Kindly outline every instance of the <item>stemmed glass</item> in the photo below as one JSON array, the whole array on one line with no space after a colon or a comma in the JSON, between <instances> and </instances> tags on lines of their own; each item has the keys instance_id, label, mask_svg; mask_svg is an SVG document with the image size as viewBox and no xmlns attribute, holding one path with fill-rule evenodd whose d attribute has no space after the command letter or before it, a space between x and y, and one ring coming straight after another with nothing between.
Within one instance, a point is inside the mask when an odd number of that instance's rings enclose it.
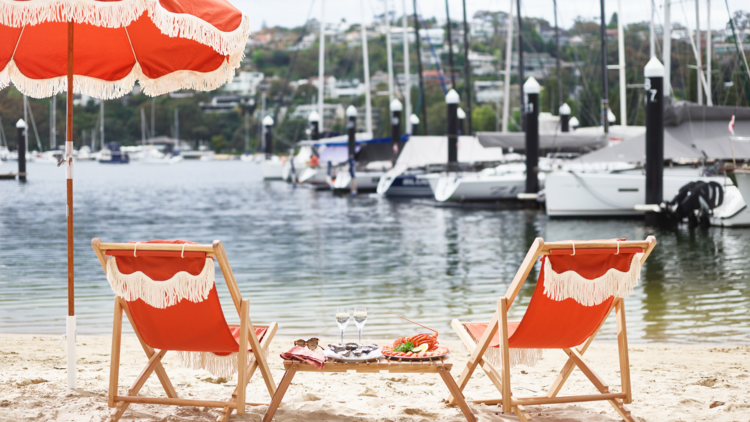
<instances>
[{"instance_id":1,"label":"stemmed glass","mask_svg":"<svg viewBox=\"0 0 750 422\"><path fill-rule=\"evenodd\" d=\"M363 343L362 342L362 330L365 325L368 316L367 311L365 307L355 307L353 314L354 320L359 332L359 344Z\"/></svg>"},{"instance_id":2,"label":"stemmed glass","mask_svg":"<svg viewBox=\"0 0 750 422\"><path fill-rule=\"evenodd\" d=\"M350 318L350 314L348 308L337 308L335 316L336 320L341 332L341 344L344 345L344 335L345 329L348 324Z\"/></svg>"}]
</instances>

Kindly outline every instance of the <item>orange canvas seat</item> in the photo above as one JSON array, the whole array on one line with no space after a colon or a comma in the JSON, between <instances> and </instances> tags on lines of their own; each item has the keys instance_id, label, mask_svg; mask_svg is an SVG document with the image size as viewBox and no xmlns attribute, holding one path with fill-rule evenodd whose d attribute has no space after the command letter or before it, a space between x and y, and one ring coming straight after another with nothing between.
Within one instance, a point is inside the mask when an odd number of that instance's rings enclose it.
<instances>
[{"instance_id":1,"label":"orange canvas seat","mask_svg":"<svg viewBox=\"0 0 750 422\"><path fill-rule=\"evenodd\" d=\"M270 342L277 328L276 323L266 326L253 325L249 317L249 302L241 296L221 243L217 240L212 246L183 241L155 241L119 244L104 244L98 239L94 239L92 245L116 295L112 361L110 379L109 405L115 409L110 420L115 421L121 417L129 403L187 404L197 406L224 407L219 420L226 420L231 412L236 409L238 414L244 413L244 391L255 370L259 368L271 396L276 390L265 357ZM184 365L196 369L205 369L217 376L230 377L238 373L238 386L231 398L224 402L179 399L160 362L166 351L176 351ZM141 373L142 384L151 372L156 372L167 393L168 399L153 399L136 396L140 387L130 390L126 396L119 396L117 389L122 312L125 312L149 359L149 366ZM240 325L228 325L221 307L215 282L215 261L219 264L240 317Z\"/></svg>"},{"instance_id":2,"label":"orange canvas seat","mask_svg":"<svg viewBox=\"0 0 750 422\"><path fill-rule=\"evenodd\" d=\"M623 405L631 400L623 299L631 292L640 276L640 267L657 242L650 236L645 242L609 241L581 241L546 243L541 239L536 239L506 294L498 299L498 309L490 322L477 322L465 323L455 320L451 323L473 356L460 378L459 387L463 390L476 367L480 365L497 386L501 386L502 399L496 400L482 400L478 402L503 404L503 412L514 412L523 420L531 419L523 410L523 404L542 404L561 403L557 395L573 368L578 366L602 393L598 399L588 396L568 397L565 402L605 399L610 401L625 420L633 420ZM613 309L617 314L622 384L622 393L611 393L581 357ZM545 349L561 349L571 357L546 397L526 398L511 397L510 367L519 364L534 366ZM541 270L529 304L521 321L507 322L507 310L541 254Z\"/></svg>"}]
</instances>

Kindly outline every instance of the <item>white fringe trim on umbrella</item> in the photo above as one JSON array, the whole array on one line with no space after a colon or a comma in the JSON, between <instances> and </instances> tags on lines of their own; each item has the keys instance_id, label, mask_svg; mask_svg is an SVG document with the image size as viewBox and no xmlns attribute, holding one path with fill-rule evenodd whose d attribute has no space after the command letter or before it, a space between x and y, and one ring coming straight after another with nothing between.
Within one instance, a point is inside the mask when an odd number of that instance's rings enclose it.
<instances>
[{"instance_id":1,"label":"white fringe trim on umbrella","mask_svg":"<svg viewBox=\"0 0 750 422\"><path fill-rule=\"evenodd\" d=\"M545 274L545 293L551 300L560 301L570 298L585 306L592 306L600 304L613 296L623 298L629 296L640 278L641 265L638 256L634 254L628 271L623 272L611 267L604 275L591 280L584 277L572 270L559 274L552 269L550 258L546 259L544 270Z\"/></svg>"},{"instance_id":2,"label":"white fringe trim on umbrella","mask_svg":"<svg viewBox=\"0 0 750 422\"><path fill-rule=\"evenodd\" d=\"M145 0L149 3L148 12L152 21L162 33L170 37L178 37L195 41L212 48L219 53L225 55L232 55L244 50L251 30L249 18L243 14L240 25L231 32L223 32L208 22L190 14L179 14L171 12L163 8L158 0Z\"/></svg>"},{"instance_id":3,"label":"white fringe trim on umbrella","mask_svg":"<svg viewBox=\"0 0 750 422\"><path fill-rule=\"evenodd\" d=\"M147 11L152 21L162 33L170 37L179 37L196 41L213 49L220 54L227 56L244 50L251 29L249 19L246 15L242 14L240 26L229 32L221 31L212 24L194 15L173 13L167 10L156 0L124 0L114 1L74 0L30 0L26 1L0 0L0 25L14 27L31 26L47 22L73 22L107 28L115 28L126 27Z\"/></svg>"},{"instance_id":4,"label":"white fringe trim on umbrella","mask_svg":"<svg viewBox=\"0 0 750 422\"><path fill-rule=\"evenodd\" d=\"M530 367L536 366L543 356L543 349L529 349L511 348L509 354L510 366L524 365ZM485 352L483 359L487 362L496 367L502 367L502 357L499 347L488 347ZM468 353L468 349L462 342L460 351Z\"/></svg>"},{"instance_id":5,"label":"white fringe trim on umbrella","mask_svg":"<svg viewBox=\"0 0 750 422\"><path fill-rule=\"evenodd\" d=\"M107 278L115 294L130 302L140 298L147 304L156 308L162 309L175 305L183 299L196 303L207 299L214 284L215 272L214 264L212 258L207 258L202 272L196 276L184 271L180 271L168 280L162 281L155 281L140 271L130 274L124 274L120 273L115 257L110 257L107 263Z\"/></svg>"},{"instance_id":6,"label":"white fringe trim on umbrella","mask_svg":"<svg viewBox=\"0 0 750 422\"><path fill-rule=\"evenodd\" d=\"M12 27L21 27L27 25L31 26L46 22L70 22L83 23L105 28L120 28L128 25L140 17L147 9L147 4L142 0L97 1L91 0L30 0L26 1L0 0L0 24Z\"/></svg>"},{"instance_id":7,"label":"white fringe trim on umbrella","mask_svg":"<svg viewBox=\"0 0 750 422\"><path fill-rule=\"evenodd\" d=\"M130 73L121 80L111 81L80 75L74 75L74 92L105 100L118 98L130 93L137 79L146 95L155 96L181 89L190 89L208 91L216 89L234 78L235 69L239 67L243 54L239 52L223 62L216 70L208 72L201 72L186 70L177 71L152 80L143 74L140 66L137 61ZM46 98L56 94L65 93L67 85L67 76L62 76L46 79L33 79L26 76L20 71L12 59L0 73L0 89L12 82L20 92L34 98Z\"/></svg>"},{"instance_id":8,"label":"white fringe trim on umbrella","mask_svg":"<svg viewBox=\"0 0 750 422\"><path fill-rule=\"evenodd\" d=\"M0 71L0 90L4 89L5 87L9 86L9 85L11 81L9 73L10 62L6 64L6 66L1 70Z\"/></svg>"}]
</instances>

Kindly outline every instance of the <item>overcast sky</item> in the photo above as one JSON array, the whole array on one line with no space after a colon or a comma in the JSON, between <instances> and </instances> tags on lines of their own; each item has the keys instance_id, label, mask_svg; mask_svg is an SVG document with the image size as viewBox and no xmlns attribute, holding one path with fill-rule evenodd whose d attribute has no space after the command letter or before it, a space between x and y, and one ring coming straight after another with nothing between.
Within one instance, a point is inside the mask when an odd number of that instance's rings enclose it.
<instances>
[{"instance_id":1,"label":"overcast sky","mask_svg":"<svg viewBox=\"0 0 750 422\"><path fill-rule=\"evenodd\" d=\"M364 4L366 21L371 22L374 15L384 13L384 0L229 0L249 16L254 31L260 29L263 22L270 26L278 25L288 27L298 26L306 21L313 1L312 16L319 19L321 11L321 2L325 2L325 21L345 19L352 24L361 20L360 1ZM600 16L599 0L559 0L558 18L561 27L568 28L576 17L592 18ZM623 3L622 16L624 24L650 20L650 0L619 0ZM553 0L522 0L522 15L530 17L540 17L554 23ZM691 29L695 28L695 0L672 0L672 21L685 25L686 20ZM469 19L477 10L509 11L510 0L466 0ZM418 0L418 6L423 16L445 19L445 0ZM728 20L728 16L724 0L712 0L711 5L711 21L712 29L723 28ZM399 16L403 13L403 2L409 14L413 12L412 0L389 0L390 7L396 10ZM451 19L462 19L462 0L449 0ZM740 9L750 12L750 0L727 0L732 13ZM604 0L607 21L613 12L617 11L618 0ZM707 21L706 0L700 0L701 10L701 28L705 30ZM663 8L664 0L655 0L657 7L657 25L663 21Z\"/></svg>"}]
</instances>

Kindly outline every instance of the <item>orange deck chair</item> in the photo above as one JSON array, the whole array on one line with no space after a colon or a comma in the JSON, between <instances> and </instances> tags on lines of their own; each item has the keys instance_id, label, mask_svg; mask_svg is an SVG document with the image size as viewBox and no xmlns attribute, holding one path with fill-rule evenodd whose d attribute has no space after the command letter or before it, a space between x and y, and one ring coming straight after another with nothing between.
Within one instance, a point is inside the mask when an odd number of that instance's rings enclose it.
<instances>
[{"instance_id":1,"label":"orange deck chair","mask_svg":"<svg viewBox=\"0 0 750 422\"><path fill-rule=\"evenodd\" d=\"M535 240L505 295L498 298L498 308L490 322L469 323L453 320L452 325L466 347L472 354L459 380L459 387L462 391L479 364L502 395L500 399L473 401L479 403L502 405L503 413L515 413L521 421L531 420L522 406L608 400L625 421L636 422L624 406L632 402L626 328L623 298L631 292L640 276L640 268L656 244L656 239L651 235L644 241L607 240L603 241L569 241L546 243L540 237ZM561 349L570 357L544 397L513 397L511 390L510 367L516 364L534 365L541 356L543 349ZM621 393L612 392L607 385L590 367L582 356L613 309L616 313L621 385ZM540 274L528 307L520 322L507 322L508 309L515 299L539 256L542 256ZM575 367L579 368L601 394L559 397L558 394ZM455 404L451 396L448 402Z\"/></svg>"},{"instance_id":2,"label":"orange deck chair","mask_svg":"<svg viewBox=\"0 0 750 422\"><path fill-rule=\"evenodd\" d=\"M217 421L226 421L234 409L239 415L245 412L245 396L247 384L258 367L271 397L275 394L276 388L266 358L269 345L277 329L276 322L266 326L253 325L249 317L249 301L242 298L221 242L215 240L212 246L183 241L167 241L161 240L133 243L103 243L96 237L92 242L92 246L116 295L115 301L108 406L114 408L108 421L117 422L131 403L140 403L223 408ZM196 400L179 398L161 362L167 351L177 351L184 365L194 368L204 368L217 376L230 377L236 372L238 377L237 388L227 401ZM148 363L124 395L118 393L118 382L123 310L148 357ZM240 325L227 325L219 300L214 278L214 261L218 262L239 315ZM168 397L141 397L137 394L154 371L158 377Z\"/></svg>"}]
</instances>

